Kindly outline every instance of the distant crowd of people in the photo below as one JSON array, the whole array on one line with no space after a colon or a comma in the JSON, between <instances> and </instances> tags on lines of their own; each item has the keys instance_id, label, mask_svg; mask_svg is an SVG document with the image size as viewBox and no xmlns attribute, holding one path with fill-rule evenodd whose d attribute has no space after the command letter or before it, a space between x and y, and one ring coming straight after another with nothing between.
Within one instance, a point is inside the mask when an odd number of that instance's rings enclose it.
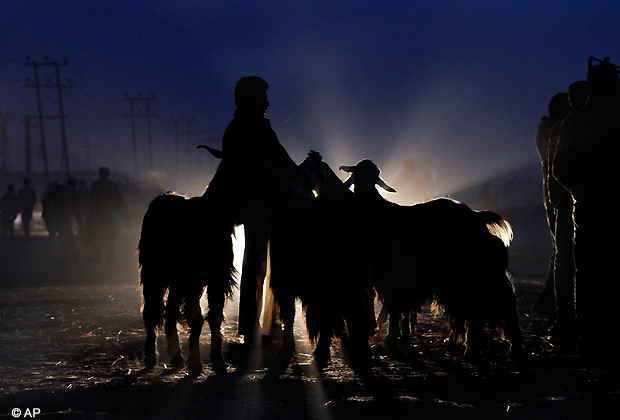
<instances>
[{"instance_id":1,"label":"distant crowd of people","mask_svg":"<svg viewBox=\"0 0 620 420\"><path fill-rule=\"evenodd\" d=\"M37 201L36 193L30 185L30 180L25 178L23 187L19 190L18 194L14 194L14 185L9 185L7 190L0 199L0 227L2 231L2 237L14 237L15 221L20 213L25 236L30 236L30 227L33 215L34 208Z\"/></svg>"},{"instance_id":2,"label":"distant crowd of people","mask_svg":"<svg viewBox=\"0 0 620 420\"><path fill-rule=\"evenodd\" d=\"M64 258L71 260L77 258L77 236L82 240L88 257L91 261L114 261L114 241L121 229L120 213L123 202L123 195L118 184L110 179L110 170L106 167L101 167L98 172L99 177L89 188L84 180L78 181L71 176L64 185L56 181L50 183L40 199L42 211L41 215L49 235L53 239L57 238ZM28 179L24 179L24 186L15 194L13 185L9 185L6 191L0 199L0 223L3 238L13 238L16 219L20 215L25 238L29 238L31 234L31 223L35 206L38 198Z\"/></svg>"},{"instance_id":3,"label":"distant crowd of people","mask_svg":"<svg viewBox=\"0 0 620 420\"><path fill-rule=\"evenodd\" d=\"M617 350L613 336L615 329L615 311L620 305L620 219L618 215L619 196L615 193L616 167L620 149L620 82L618 76L619 68L607 59L599 60L590 58L587 81L578 81L570 85L567 92L557 93L551 100L548 107L549 115L542 118L536 134L536 143L542 166L544 201L554 246L545 289L534 307L544 315L556 321L549 332L557 337L570 337L577 334L579 355L584 361L600 364L616 363Z\"/></svg>"}]
</instances>

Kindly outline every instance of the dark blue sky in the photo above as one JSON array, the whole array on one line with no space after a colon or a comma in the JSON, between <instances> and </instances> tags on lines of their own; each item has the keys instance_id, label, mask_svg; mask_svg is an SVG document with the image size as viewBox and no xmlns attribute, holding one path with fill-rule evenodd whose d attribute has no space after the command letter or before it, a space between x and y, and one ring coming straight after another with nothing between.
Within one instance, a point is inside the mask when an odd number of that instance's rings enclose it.
<instances>
[{"instance_id":1,"label":"dark blue sky","mask_svg":"<svg viewBox=\"0 0 620 420\"><path fill-rule=\"evenodd\" d=\"M122 111L128 109L124 94L157 94L155 107L160 116L153 121L156 167L170 167L172 149L171 117L194 117L193 128L210 131L216 146L234 111L232 93L236 80L245 75L259 75L271 83L269 118L292 157L300 162L309 148L321 151L334 167L368 157L379 163L388 179L398 171L403 158L414 157L421 165L438 170L446 190L463 187L537 162L533 134L551 96L586 75L589 55L620 61L620 9L614 2L512 1L505 2L483 1L303 1L107 0L1 1L0 7L0 112L16 114L9 126L12 167L23 169L23 128L18 121L28 112L36 112L35 91L24 87L25 78L32 77L32 68L25 65L25 57L70 61L62 70L63 78L71 78L75 88L65 90L67 130L72 168L85 168L86 138L92 146L91 165L107 164L116 169L132 169L130 126ZM46 124L52 169L60 166L59 130L56 122ZM139 119L140 166L147 168L145 122ZM49 115L57 112L56 92L45 92L44 107Z\"/></svg>"}]
</instances>

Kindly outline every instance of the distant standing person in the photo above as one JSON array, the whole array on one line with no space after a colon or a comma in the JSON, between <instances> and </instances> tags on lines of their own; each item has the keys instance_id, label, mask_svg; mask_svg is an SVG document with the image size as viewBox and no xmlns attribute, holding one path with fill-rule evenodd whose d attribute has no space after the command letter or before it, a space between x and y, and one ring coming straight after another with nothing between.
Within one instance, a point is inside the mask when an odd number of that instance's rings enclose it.
<instances>
[{"instance_id":1,"label":"distant standing person","mask_svg":"<svg viewBox=\"0 0 620 420\"><path fill-rule=\"evenodd\" d=\"M9 185L7 191L0 200L0 223L3 237L7 237L7 235L12 238L14 235L14 223L19 213L19 206L18 199L14 192L14 185Z\"/></svg>"},{"instance_id":2,"label":"distant standing person","mask_svg":"<svg viewBox=\"0 0 620 420\"><path fill-rule=\"evenodd\" d=\"M482 187L479 197L479 204L480 208L486 210L490 209L494 207L493 197L492 197L490 189L491 185L490 182L485 182Z\"/></svg>"},{"instance_id":3,"label":"distant standing person","mask_svg":"<svg viewBox=\"0 0 620 420\"><path fill-rule=\"evenodd\" d=\"M41 198L42 212L42 217L45 223L49 236L52 241L57 235L57 212L56 197L61 188L61 187L57 181L54 181L50 183L49 182L47 190L43 194Z\"/></svg>"},{"instance_id":4,"label":"distant standing person","mask_svg":"<svg viewBox=\"0 0 620 420\"><path fill-rule=\"evenodd\" d=\"M77 227L81 232L83 223L79 206L79 198L76 190L77 184L76 179L71 177L67 180L67 184L59 188L56 196L56 200L57 219L56 217L58 235L61 248L64 258L70 260L77 258L77 252L74 235L74 223L77 222Z\"/></svg>"},{"instance_id":5,"label":"distant standing person","mask_svg":"<svg viewBox=\"0 0 620 420\"><path fill-rule=\"evenodd\" d=\"M88 214L89 206L90 193L90 189L88 188L84 179L80 179L78 182L77 194L78 194L80 210L84 218L86 218Z\"/></svg>"},{"instance_id":6,"label":"distant standing person","mask_svg":"<svg viewBox=\"0 0 620 420\"><path fill-rule=\"evenodd\" d=\"M423 178L419 176L414 159L409 158L404 160L403 165L403 169L394 179L393 184L395 188L401 196L402 204L411 204L420 203L428 200L430 197L426 188Z\"/></svg>"},{"instance_id":7,"label":"distant standing person","mask_svg":"<svg viewBox=\"0 0 620 420\"><path fill-rule=\"evenodd\" d=\"M114 257L114 244L116 236L120 228L119 212L122 202L122 195L119 187L117 183L109 179L110 171L106 166L99 169L99 179L92 183L89 204L89 213L87 221L87 235L86 242L89 253L92 260L98 261L102 259L109 262L113 261Z\"/></svg>"},{"instance_id":8,"label":"distant standing person","mask_svg":"<svg viewBox=\"0 0 620 420\"><path fill-rule=\"evenodd\" d=\"M17 197L18 199L24 233L25 237L30 237L30 228L33 215L34 207L37 201L37 196L35 191L30 185L30 178L25 178L23 182L24 186L20 190Z\"/></svg>"}]
</instances>

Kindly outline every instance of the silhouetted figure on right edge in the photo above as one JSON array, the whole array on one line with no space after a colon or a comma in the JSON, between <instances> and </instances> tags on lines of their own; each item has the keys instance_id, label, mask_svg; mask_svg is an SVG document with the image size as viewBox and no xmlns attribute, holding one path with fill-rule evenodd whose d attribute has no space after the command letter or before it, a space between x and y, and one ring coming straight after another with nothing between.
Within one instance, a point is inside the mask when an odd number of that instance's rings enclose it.
<instances>
[{"instance_id":1,"label":"silhouetted figure on right edge","mask_svg":"<svg viewBox=\"0 0 620 420\"><path fill-rule=\"evenodd\" d=\"M2 232L2 236L13 238L14 236L14 223L19 213L19 203L17 197L14 192L14 185L9 185L7 190L0 200L0 225Z\"/></svg>"},{"instance_id":2,"label":"silhouetted figure on right edge","mask_svg":"<svg viewBox=\"0 0 620 420\"><path fill-rule=\"evenodd\" d=\"M562 92L553 96L548 105L548 116L543 116L536 132L536 146L540 158L543 186L543 201L554 246L549 265L545 288L539 297L534 307L538 311L545 316L553 320L556 320L556 310L555 287L554 273L555 261L555 228L556 224L554 203L551 200L549 192L550 154L550 139L553 131L557 137L559 126L569 113L569 104L568 93ZM572 197L571 199L571 212L572 210Z\"/></svg>"},{"instance_id":3,"label":"silhouetted figure on right edge","mask_svg":"<svg viewBox=\"0 0 620 420\"><path fill-rule=\"evenodd\" d=\"M89 204L89 213L87 219L87 225L84 239L90 260L99 261L103 258L106 262L112 262L114 259L114 245L116 237L120 229L120 219L119 212L122 202L122 195L119 187L116 182L109 179L110 171L106 166L99 169L99 179L93 182L91 188Z\"/></svg>"},{"instance_id":4,"label":"silhouetted figure on right edge","mask_svg":"<svg viewBox=\"0 0 620 420\"><path fill-rule=\"evenodd\" d=\"M495 205L490 189L491 185L488 181L483 184L479 196L479 204L480 208L484 210L488 210L495 207Z\"/></svg>"},{"instance_id":5,"label":"silhouetted figure on right edge","mask_svg":"<svg viewBox=\"0 0 620 420\"><path fill-rule=\"evenodd\" d=\"M18 199L20 210L23 229L26 238L30 237L31 224L34 208L37 201L37 196L35 190L30 185L30 179L25 178L23 182L24 186L18 191Z\"/></svg>"},{"instance_id":6,"label":"silhouetted figure on right edge","mask_svg":"<svg viewBox=\"0 0 620 420\"><path fill-rule=\"evenodd\" d=\"M619 361L617 316L620 302L620 196L617 191L618 185L618 158L620 154L620 84L616 67L607 60L598 65L593 65L591 60L587 81L589 95L585 106L567 117L560 129L560 135L553 166L553 174L560 183L570 190L574 201L574 251L576 271L576 304L577 326L579 335L578 350L580 359L587 363L606 367L617 366Z\"/></svg>"},{"instance_id":7,"label":"silhouetted figure on right edge","mask_svg":"<svg viewBox=\"0 0 620 420\"><path fill-rule=\"evenodd\" d=\"M569 191L557 181L550 170L548 176L548 191L549 199L553 207L555 218L555 223L553 236L554 240L553 275L553 282L556 310L555 322L549 331L551 335L563 338L571 338L574 334L574 329L576 321L575 308L575 267L573 255L573 239L574 235L573 218L573 199ZM587 98L587 82L579 81L570 85L568 90L569 108L569 113L573 113L584 106ZM555 124L550 133L548 165L551 169L557 146L561 124Z\"/></svg>"}]
</instances>

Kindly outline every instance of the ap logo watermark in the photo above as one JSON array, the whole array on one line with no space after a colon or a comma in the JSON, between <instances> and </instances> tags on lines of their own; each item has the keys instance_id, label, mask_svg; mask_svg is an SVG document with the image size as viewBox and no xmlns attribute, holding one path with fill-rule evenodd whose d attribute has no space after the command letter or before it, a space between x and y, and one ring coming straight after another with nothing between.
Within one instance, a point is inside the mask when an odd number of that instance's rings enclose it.
<instances>
[{"instance_id":1,"label":"ap logo watermark","mask_svg":"<svg viewBox=\"0 0 620 420\"><path fill-rule=\"evenodd\" d=\"M11 411L11 415L15 418L34 418L38 415L42 413L40 408L32 407L34 408L13 408Z\"/></svg>"}]
</instances>

